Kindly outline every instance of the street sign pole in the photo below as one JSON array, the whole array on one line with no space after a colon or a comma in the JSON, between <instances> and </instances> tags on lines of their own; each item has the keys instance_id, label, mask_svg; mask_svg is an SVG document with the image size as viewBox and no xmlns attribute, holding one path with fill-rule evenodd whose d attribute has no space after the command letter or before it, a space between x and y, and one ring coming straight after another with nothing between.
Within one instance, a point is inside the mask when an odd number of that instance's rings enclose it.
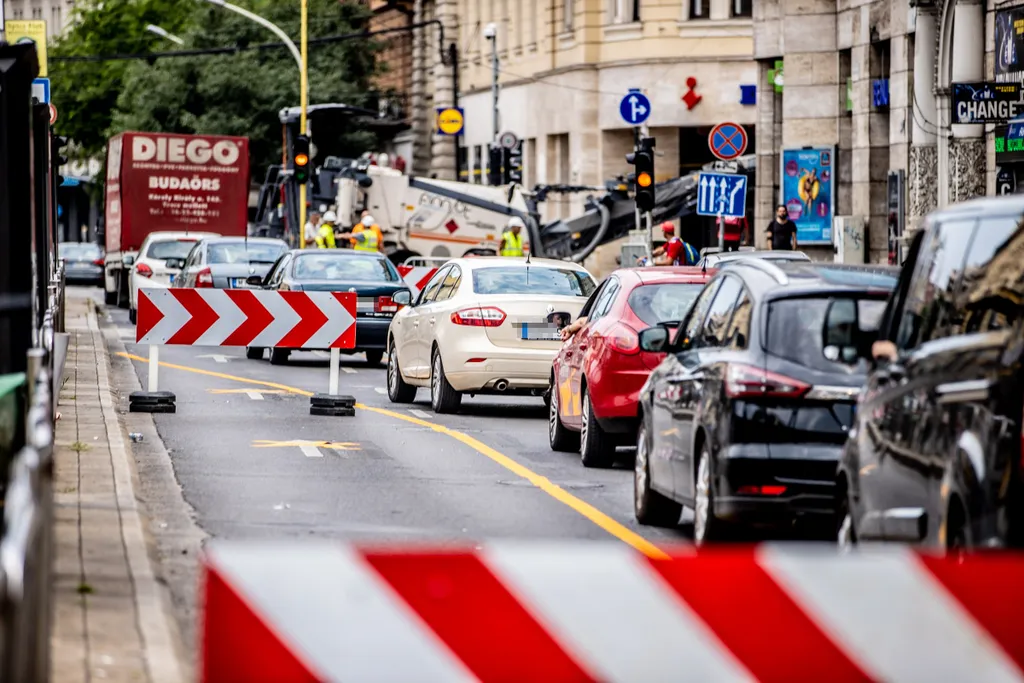
<instances>
[{"instance_id":1,"label":"street sign pole","mask_svg":"<svg viewBox=\"0 0 1024 683\"><path fill-rule=\"evenodd\" d=\"M307 135L308 88L308 0L300 0L301 4L301 58L300 81L300 103L301 107L300 120L300 135ZM305 235L305 227L307 219L307 182L301 182L299 189L299 223L298 227L300 248L306 248Z\"/></svg>"},{"instance_id":2,"label":"street sign pole","mask_svg":"<svg viewBox=\"0 0 1024 683\"><path fill-rule=\"evenodd\" d=\"M724 252L724 240L725 220L723 214L719 213L718 220L718 245L720 250Z\"/></svg>"},{"instance_id":3,"label":"street sign pole","mask_svg":"<svg viewBox=\"0 0 1024 683\"><path fill-rule=\"evenodd\" d=\"M653 223L652 214L649 210L646 214L646 233L647 255L649 261L649 265L653 266Z\"/></svg>"}]
</instances>

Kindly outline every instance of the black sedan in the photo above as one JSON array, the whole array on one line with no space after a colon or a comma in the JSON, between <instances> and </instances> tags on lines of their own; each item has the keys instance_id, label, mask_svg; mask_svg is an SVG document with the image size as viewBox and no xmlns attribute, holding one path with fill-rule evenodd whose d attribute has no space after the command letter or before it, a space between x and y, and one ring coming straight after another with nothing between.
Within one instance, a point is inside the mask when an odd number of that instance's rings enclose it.
<instances>
[{"instance_id":1,"label":"black sedan","mask_svg":"<svg viewBox=\"0 0 1024 683\"><path fill-rule=\"evenodd\" d=\"M396 292L409 290L394 265L382 254L340 249L307 249L288 252L277 261L262 281L255 277L249 279L251 285L274 290L352 292L357 293L356 342L355 348L342 350L348 354L364 352L370 365L380 365L386 346L387 334L391 320L400 307L392 301ZM293 349L271 348L269 361L274 364L284 364ZM249 347L246 356L256 360L263 356L263 348Z\"/></svg>"},{"instance_id":2,"label":"black sedan","mask_svg":"<svg viewBox=\"0 0 1024 683\"><path fill-rule=\"evenodd\" d=\"M173 286L183 288L218 288L223 289L248 287L247 280L256 275L262 279L281 255L288 251L288 245L280 239L231 237L215 237L201 240L189 253L184 262L181 273L175 278Z\"/></svg>"},{"instance_id":3,"label":"black sedan","mask_svg":"<svg viewBox=\"0 0 1024 683\"><path fill-rule=\"evenodd\" d=\"M75 284L103 285L104 276L104 252L99 246L89 243L66 242L58 244L58 258L65 262L65 270L67 282Z\"/></svg>"},{"instance_id":4,"label":"black sedan","mask_svg":"<svg viewBox=\"0 0 1024 683\"><path fill-rule=\"evenodd\" d=\"M719 539L738 527L808 527L831 536L838 526L835 474L866 373L866 364L852 362L865 344L870 345L887 298L896 283L896 273L885 267L848 267L808 263L779 266L760 259L742 259L723 267L704 289L670 341L669 326L646 329L639 337L645 351L669 353L640 392L641 418L635 468L635 516L642 524L677 525L683 505L694 509L694 539L699 544ZM826 325L858 329L850 333L858 348L826 345Z\"/></svg>"}]
</instances>

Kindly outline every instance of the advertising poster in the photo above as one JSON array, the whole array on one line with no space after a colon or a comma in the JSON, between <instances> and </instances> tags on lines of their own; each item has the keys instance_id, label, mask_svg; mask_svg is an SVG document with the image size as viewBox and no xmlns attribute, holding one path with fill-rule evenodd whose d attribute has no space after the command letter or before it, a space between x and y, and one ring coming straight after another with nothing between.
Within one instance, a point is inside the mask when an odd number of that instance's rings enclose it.
<instances>
[{"instance_id":1,"label":"advertising poster","mask_svg":"<svg viewBox=\"0 0 1024 683\"><path fill-rule=\"evenodd\" d=\"M1018 83L1024 81L1024 6L995 12L995 80L999 82Z\"/></svg>"},{"instance_id":2,"label":"advertising poster","mask_svg":"<svg viewBox=\"0 0 1024 683\"><path fill-rule=\"evenodd\" d=\"M8 20L4 24L7 41L11 44L29 42L35 43L39 64L39 70L38 77L43 78L48 77L47 60L47 26L45 20Z\"/></svg>"},{"instance_id":3,"label":"advertising poster","mask_svg":"<svg viewBox=\"0 0 1024 683\"><path fill-rule=\"evenodd\" d=\"M834 169L835 147L818 147L783 150L781 163L782 203L786 206L790 219L796 224L798 244L831 244L834 209Z\"/></svg>"}]
</instances>

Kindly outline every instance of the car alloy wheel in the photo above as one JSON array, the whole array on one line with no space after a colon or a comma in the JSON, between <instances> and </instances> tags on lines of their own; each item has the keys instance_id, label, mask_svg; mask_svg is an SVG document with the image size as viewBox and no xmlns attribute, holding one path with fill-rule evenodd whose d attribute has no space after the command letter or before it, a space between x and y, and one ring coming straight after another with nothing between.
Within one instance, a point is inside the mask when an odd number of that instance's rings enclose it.
<instances>
[{"instance_id":1,"label":"car alloy wheel","mask_svg":"<svg viewBox=\"0 0 1024 683\"><path fill-rule=\"evenodd\" d=\"M579 433L568 430L562 422L560 416L560 398L558 388L554 386L550 389L549 414L549 446L553 451L564 452L573 452L580 448Z\"/></svg>"},{"instance_id":2,"label":"car alloy wheel","mask_svg":"<svg viewBox=\"0 0 1024 683\"><path fill-rule=\"evenodd\" d=\"M549 405L549 441L553 442L559 420L559 410L560 410L558 398L553 391Z\"/></svg>"},{"instance_id":3,"label":"car alloy wheel","mask_svg":"<svg viewBox=\"0 0 1024 683\"><path fill-rule=\"evenodd\" d=\"M444 374L443 362L439 351L435 351L433 356L431 378L431 405L435 413L442 414L452 414L458 412L462 398L462 394L454 389L447 380Z\"/></svg>"},{"instance_id":4,"label":"car alloy wheel","mask_svg":"<svg viewBox=\"0 0 1024 683\"><path fill-rule=\"evenodd\" d=\"M846 512L839 527L837 537L837 545L841 551L848 551L852 550L856 543L853 526L851 513Z\"/></svg>"},{"instance_id":5,"label":"car alloy wheel","mask_svg":"<svg viewBox=\"0 0 1024 683\"><path fill-rule=\"evenodd\" d=\"M580 432L581 444L586 444L589 434L589 427L590 409L588 397L588 394L584 391L581 397L582 408L581 415L581 430Z\"/></svg>"},{"instance_id":6,"label":"car alloy wheel","mask_svg":"<svg viewBox=\"0 0 1024 683\"><path fill-rule=\"evenodd\" d=\"M634 507L635 515L638 519L644 516L644 503L649 487L648 460L648 450L646 428L641 425L638 435L634 471Z\"/></svg>"},{"instance_id":7,"label":"car alloy wheel","mask_svg":"<svg viewBox=\"0 0 1024 683\"><path fill-rule=\"evenodd\" d=\"M707 452L703 452L699 463L697 477L694 510L694 539L697 544L701 544L707 540L709 520L711 514L711 490L709 457Z\"/></svg>"},{"instance_id":8,"label":"car alloy wheel","mask_svg":"<svg viewBox=\"0 0 1024 683\"><path fill-rule=\"evenodd\" d=\"M397 356L397 352L392 341L388 356L386 377L388 397L392 403L411 403L415 401L417 389L414 385L407 384L402 378Z\"/></svg>"},{"instance_id":9,"label":"car alloy wheel","mask_svg":"<svg viewBox=\"0 0 1024 683\"><path fill-rule=\"evenodd\" d=\"M442 370L441 366L440 355L435 353L431 375L431 401L436 410L436 408L438 401L440 385L440 378Z\"/></svg>"}]
</instances>

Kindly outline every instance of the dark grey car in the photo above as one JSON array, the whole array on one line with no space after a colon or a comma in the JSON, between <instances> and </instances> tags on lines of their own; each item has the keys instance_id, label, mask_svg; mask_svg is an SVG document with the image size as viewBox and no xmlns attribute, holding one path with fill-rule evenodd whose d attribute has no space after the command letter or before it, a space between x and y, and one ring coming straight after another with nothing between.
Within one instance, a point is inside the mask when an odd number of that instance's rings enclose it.
<instances>
[{"instance_id":1,"label":"dark grey car","mask_svg":"<svg viewBox=\"0 0 1024 683\"><path fill-rule=\"evenodd\" d=\"M66 277L68 282L79 284L102 285L104 276L104 251L98 245L90 243L65 242L58 245L58 258L64 260L66 264Z\"/></svg>"},{"instance_id":2,"label":"dark grey car","mask_svg":"<svg viewBox=\"0 0 1024 683\"><path fill-rule=\"evenodd\" d=\"M278 258L289 249L283 240L267 238L217 237L205 239L196 244L185 260L181 274L176 278L173 286L177 288L245 288L247 279L253 276L264 277Z\"/></svg>"}]
</instances>

